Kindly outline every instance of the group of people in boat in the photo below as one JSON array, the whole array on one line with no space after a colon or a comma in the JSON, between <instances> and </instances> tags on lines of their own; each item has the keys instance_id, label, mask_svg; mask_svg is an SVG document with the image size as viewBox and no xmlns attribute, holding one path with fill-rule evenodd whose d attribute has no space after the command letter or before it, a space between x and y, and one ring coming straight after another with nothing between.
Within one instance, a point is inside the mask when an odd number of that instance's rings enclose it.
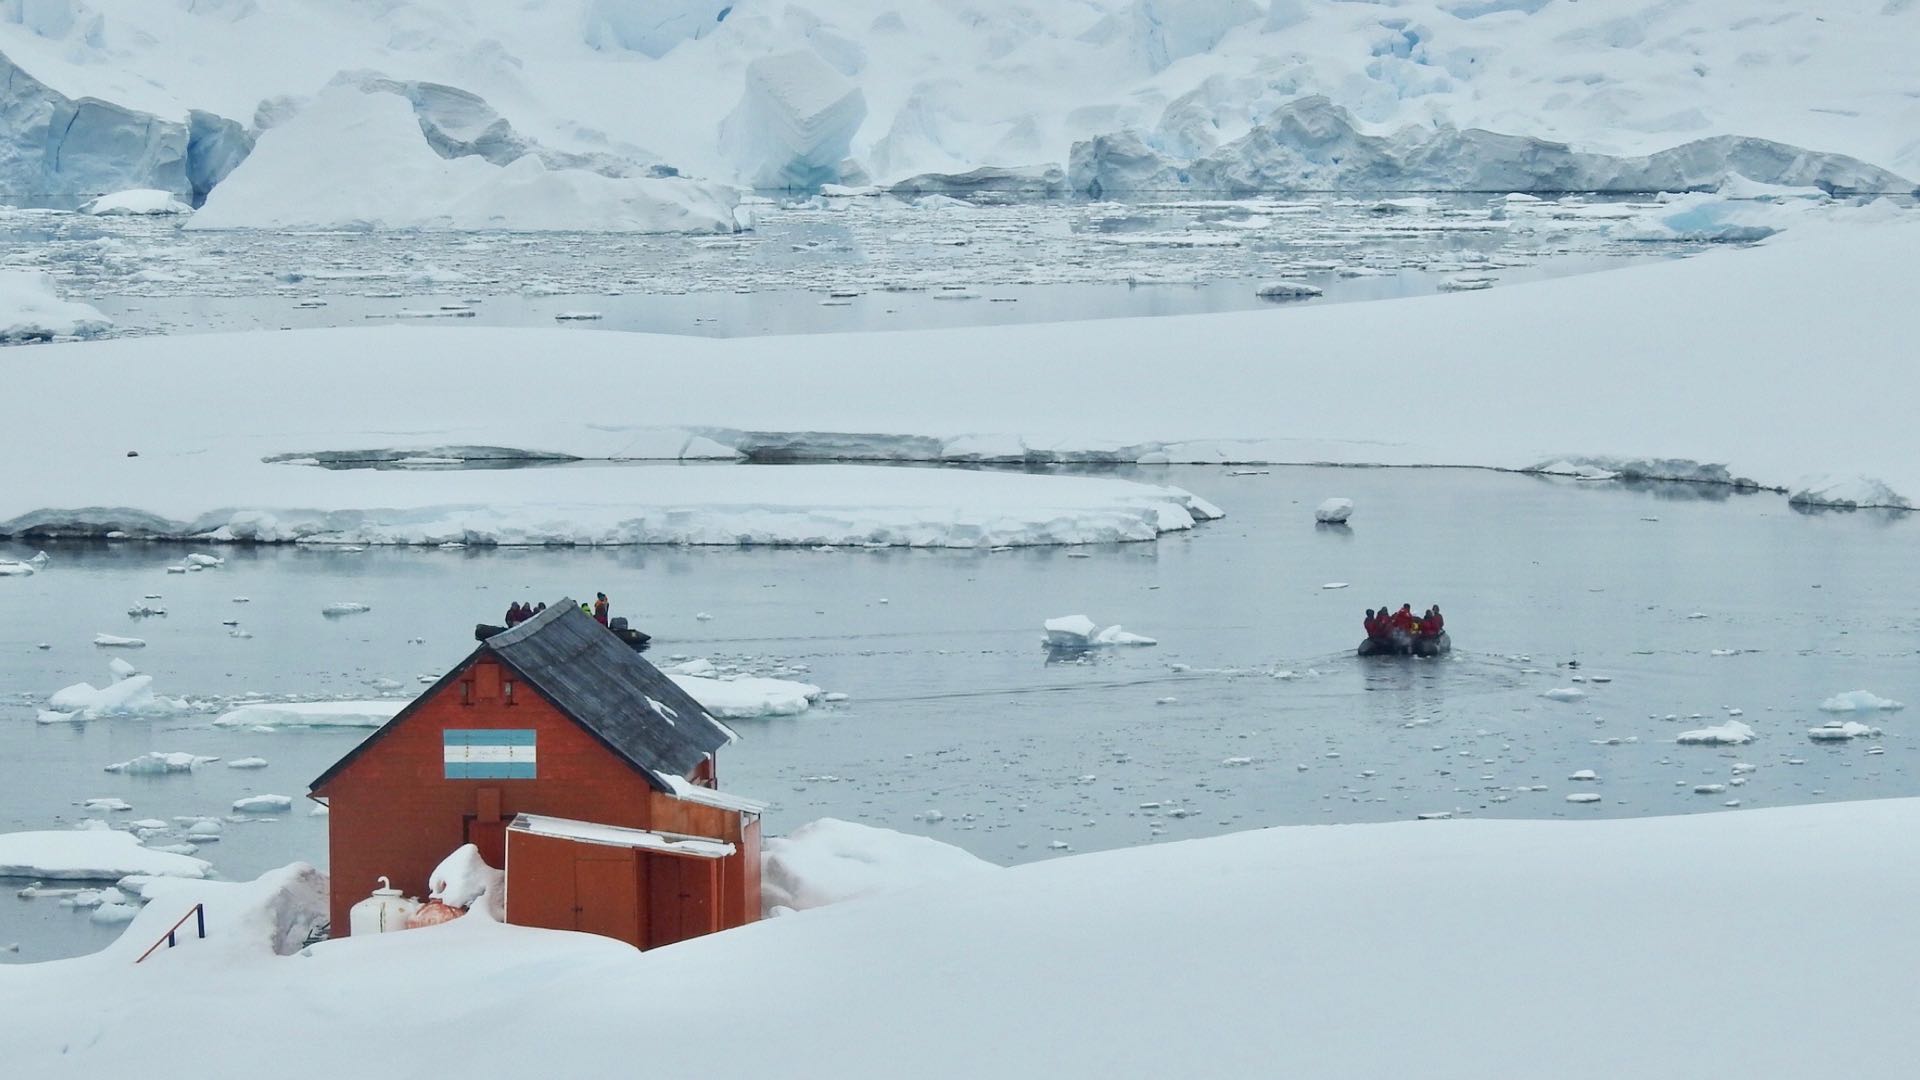
<instances>
[{"instance_id":1,"label":"group of people in boat","mask_svg":"<svg viewBox=\"0 0 1920 1080\"><path fill-rule=\"evenodd\" d=\"M1364 625L1369 641L1387 641L1399 633L1411 638L1436 638L1445 630L1445 621L1437 605L1430 606L1423 614L1414 615L1409 604L1404 604L1396 611L1391 611L1384 605L1377 609L1366 609Z\"/></svg>"},{"instance_id":2,"label":"group of people in boat","mask_svg":"<svg viewBox=\"0 0 1920 1080\"><path fill-rule=\"evenodd\" d=\"M544 602L533 604L522 602L512 603L506 613L504 623L506 627L510 628L528 620L545 611L548 607ZM604 626L609 625L610 611L610 602L606 593L597 591L595 601L590 604L584 602L580 605L582 612L590 616Z\"/></svg>"}]
</instances>

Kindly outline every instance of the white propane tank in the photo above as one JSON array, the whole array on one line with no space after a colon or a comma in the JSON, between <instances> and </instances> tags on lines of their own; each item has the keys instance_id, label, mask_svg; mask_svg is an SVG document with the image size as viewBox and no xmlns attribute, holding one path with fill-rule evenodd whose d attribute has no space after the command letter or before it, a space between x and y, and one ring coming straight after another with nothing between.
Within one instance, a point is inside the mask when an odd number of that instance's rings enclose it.
<instances>
[{"instance_id":1,"label":"white propane tank","mask_svg":"<svg viewBox=\"0 0 1920 1080\"><path fill-rule=\"evenodd\" d=\"M420 906L418 902L403 896L400 890L392 888L388 877L382 876L378 879L381 885L370 897L354 905L349 912L349 936L369 935L405 929L408 920Z\"/></svg>"}]
</instances>

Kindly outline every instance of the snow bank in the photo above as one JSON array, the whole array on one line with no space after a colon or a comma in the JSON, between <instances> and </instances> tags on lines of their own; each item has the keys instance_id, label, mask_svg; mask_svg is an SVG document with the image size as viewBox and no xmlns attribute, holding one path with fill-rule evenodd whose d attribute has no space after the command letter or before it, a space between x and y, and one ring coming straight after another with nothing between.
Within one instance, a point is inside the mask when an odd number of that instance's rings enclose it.
<instances>
[{"instance_id":1,"label":"snow bank","mask_svg":"<svg viewBox=\"0 0 1920 1080\"><path fill-rule=\"evenodd\" d=\"M615 470L332 470L238 458L171 463L162 482L138 466L121 471L119 494L70 509L42 508L0 525L0 532L29 531L97 535L107 532L210 540L367 544L540 544L857 545L981 548L1000 546L1145 541L1219 515L1219 509L1183 490L1109 478L891 469L863 466L743 467L695 470L640 466ZM0 495L0 515L11 508Z\"/></svg>"},{"instance_id":2,"label":"snow bank","mask_svg":"<svg viewBox=\"0 0 1920 1080\"><path fill-rule=\"evenodd\" d=\"M794 715L805 712L823 693L822 687L783 679L745 676L713 678L668 671L669 677L715 717L731 719Z\"/></svg>"},{"instance_id":3,"label":"snow bank","mask_svg":"<svg viewBox=\"0 0 1920 1080\"><path fill-rule=\"evenodd\" d=\"M1129 632L1117 625L1101 628L1085 615L1072 615L1046 620L1043 625L1045 633L1044 642L1051 649L1078 650L1109 646L1150 646L1158 644L1156 639Z\"/></svg>"},{"instance_id":4,"label":"snow bank","mask_svg":"<svg viewBox=\"0 0 1920 1080\"><path fill-rule=\"evenodd\" d=\"M580 543L623 536L733 543L742 535L836 542L912 522L920 535L995 544L987 488L1019 478L966 479L926 470L825 484L788 470L623 471L302 470L261 460L286 455L482 456L512 451L600 459L741 453L784 460L850 459L968 463L1147 462L1474 465L1521 469L1560 460L1631 463L1639 476L1785 487L1811 470L1875 478L1895 497L1920 494L1920 458L1872 435L1906 423L1897 401L1920 397L1920 373L1903 363L1891 315L1907 302L1901 281L1920 242L1920 215L1877 205L1806 222L1758 246L1474 293L1302 308L1284 314L1289 351L1317 358L1312 365L1252 364L1273 349L1275 314L1262 312L923 331L723 340L544 330L384 328L116 340L57 345L69 358L9 372L10 388L25 400L80 400L101 379L119 391L88 403L93 426L69 424L59 410L31 410L5 426L0 449L61 460L62 469L16 471L0 489L0 533L60 532L319 536ZM263 350L334 377L302 396L302 434L229 420L283 408L284 382L257 361ZM452 399L443 390L482 373L506 375L557 349L569 358L514 394ZM1569 411L1529 364L1544 339L1569 368L1611 373L1581 387L1581 408ZM98 454L93 430L138 432L141 458ZM781 507L778 531L713 510L733 502ZM1388 381L1377 378L1378 355L1420 355ZM1033 357L1100 356L1103 376ZM1379 415L1421 416L1423 422L1376 437ZM1022 513L1015 532L1042 543L1050 532ZM1770 426L1752 423L1783 399L1799 405ZM158 425L144 402L173 400L172 422ZM856 507L915 507L863 520ZM584 399L611 403L590 421L577 406ZM1059 488L1014 488L1028 504ZM823 522L811 524L812 503L831 504ZM1126 534L1154 518L1133 510ZM196 393L175 402L183 378Z\"/></svg>"},{"instance_id":5,"label":"snow bank","mask_svg":"<svg viewBox=\"0 0 1920 1080\"><path fill-rule=\"evenodd\" d=\"M108 332L114 324L100 312L87 304L62 300L50 275L36 271L0 270L0 345L39 340L46 341L59 337L90 337Z\"/></svg>"},{"instance_id":6,"label":"snow bank","mask_svg":"<svg viewBox=\"0 0 1920 1080\"><path fill-rule=\"evenodd\" d=\"M373 700L363 701L281 702L250 704L228 711L215 718L213 725L223 727L357 727L372 728L382 726L410 702L404 701Z\"/></svg>"},{"instance_id":7,"label":"snow bank","mask_svg":"<svg viewBox=\"0 0 1920 1080\"><path fill-rule=\"evenodd\" d=\"M431 899L438 900L450 907L464 909L469 908L484 897L489 901L488 910L495 919L504 919L504 872L487 865L474 844L466 844L454 851L431 872L428 879Z\"/></svg>"},{"instance_id":8,"label":"snow bank","mask_svg":"<svg viewBox=\"0 0 1920 1080\"><path fill-rule=\"evenodd\" d=\"M1829 712L1896 711L1905 708L1904 703L1880 697L1866 690L1855 690L1834 695L1821 703L1819 707L1822 711Z\"/></svg>"},{"instance_id":9,"label":"snow bank","mask_svg":"<svg viewBox=\"0 0 1920 1080\"><path fill-rule=\"evenodd\" d=\"M826 817L806 824L783 836L764 839L761 860L763 910L770 915L780 908L803 910L884 893L897 892L946 881L987 875L1001 869L961 848L929 838Z\"/></svg>"},{"instance_id":10,"label":"snow bank","mask_svg":"<svg viewBox=\"0 0 1920 1080\"><path fill-rule=\"evenodd\" d=\"M734 196L729 188L681 179L612 177L580 169L554 169L532 152L499 166L477 155L442 157L427 143L413 105L399 94L341 85L328 89L290 119L265 132L253 152L215 190L186 226L191 229L279 228L508 229L518 231L733 232Z\"/></svg>"},{"instance_id":11,"label":"snow bank","mask_svg":"<svg viewBox=\"0 0 1920 1080\"><path fill-rule=\"evenodd\" d=\"M149 850L133 834L107 829L77 829L0 834L0 876L53 880L117 880L131 874L165 877L203 878L212 873L211 863L196 858Z\"/></svg>"},{"instance_id":12,"label":"snow bank","mask_svg":"<svg viewBox=\"0 0 1920 1080\"><path fill-rule=\"evenodd\" d=\"M128 190L100 196L82 205L80 212L97 216L158 216L192 213L192 207L181 201L173 192L157 189L145 188Z\"/></svg>"},{"instance_id":13,"label":"snow bank","mask_svg":"<svg viewBox=\"0 0 1920 1080\"><path fill-rule=\"evenodd\" d=\"M270 956L270 919L247 917L230 945L210 899L210 936L132 970L124 953L0 969L0 1014L9 1017L8 1066L25 1076L141 1076L185 1016L300 1016L300 1068L322 1075L541 1075L612 1076L632 1073L634 1002L646 1001L649 1030L698 1032L719 1016L753 1016L754 1038L652 1040L648 1068L665 1076L758 1077L792 1075L795 1062L828 1062L846 1080L900 1076L902 1060L923 1080L970 1080L1034 1061L1059 1080L1189 1074L1203 1046L1208 1077L1522 1075L1592 1078L1717 1075L1905 1080L1920 1049L1920 1033L1901 1023L1854 1024L1843 1039L1808 1037L1808 1002L1905 1000L1920 962L1912 899L1920 857L1920 800L1893 800L1644 819L1560 821L1470 820L1274 829L1062 858L826 907L642 954L606 939L463 918L437 929L323 943L301 956ZM289 1048L284 1026L239 1023L191 1048L195 1075L221 1080L255 1077ZM1740 986L1739 1006L1699 1024L1698 1003L1721 997ZM151 942L165 926L139 921L116 948ZM161 920L183 897L154 900L141 919ZM1381 1017L1420 1038L1381 1038ZM1712 897L1713 918L1677 918ZM1874 920L1835 918L1836 911L1875 911ZM433 1028L459 1031L458 1038L421 1038Z\"/></svg>"},{"instance_id":14,"label":"snow bank","mask_svg":"<svg viewBox=\"0 0 1920 1080\"><path fill-rule=\"evenodd\" d=\"M1724 723L1706 728L1684 732L1675 737L1676 743L1687 745L1741 745L1754 741L1755 731L1749 725L1737 720L1729 720Z\"/></svg>"}]
</instances>

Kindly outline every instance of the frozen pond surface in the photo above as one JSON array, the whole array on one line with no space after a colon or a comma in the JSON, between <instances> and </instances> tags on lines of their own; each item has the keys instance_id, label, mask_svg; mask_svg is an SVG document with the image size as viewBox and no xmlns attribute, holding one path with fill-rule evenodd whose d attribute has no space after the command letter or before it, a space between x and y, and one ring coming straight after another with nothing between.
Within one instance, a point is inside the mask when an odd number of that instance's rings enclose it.
<instances>
[{"instance_id":1,"label":"frozen pond surface","mask_svg":"<svg viewBox=\"0 0 1920 1080\"><path fill-rule=\"evenodd\" d=\"M725 237L562 233L189 232L173 219L103 218L45 211L0 211L0 265L47 269L70 297L95 304L126 334L358 325L381 319L455 321L467 325L555 325L556 315L598 314L573 326L722 336L932 327L1218 311L1272 305L1253 294L1259 283L1277 279L1308 283L1326 293L1314 303L1395 297L1574 273L1688 250L1694 245L1611 240L1609 230L1647 205L1617 201L1516 204L1476 197L1392 203L1344 200L1141 203L1019 203L923 209L892 199L841 199L756 207L756 229Z\"/></svg>"},{"instance_id":2,"label":"frozen pond surface","mask_svg":"<svg viewBox=\"0 0 1920 1080\"><path fill-rule=\"evenodd\" d=\"M469 652L474 622L496 620L511 600L605 592L659 642L650 658L705 657L762 673L802 664L802 678L851 697L795 717L736 722L745 740L720 759L725 787L772 800L772 833L827 814L935 836L1002 863L1270 825L1392 820L1430 814L1530 817L1629 816L1920 794L1909 711L1859 716L1885 736L1828 745L1807 739L1826 697L1859 688L1905 702L1920 700L1920 578L1910 570L1919 517L1796 513L1777 497L1681 486L1638 490L1471 471L1141 468L1127 474L1187 487L1223 505L1229 517L1156 544L999 552L743 550L379 550L223 549L225 567L186 575L164 572L186 549L163 545L51 544L44 572L0 582L0 831L64 827L89 816L122 820L225 813L236 798L263 793L295 796L294 811L227 825L224 840L200 849L224 877L243 878L296 858L324 864L326 819L309 816L305 785L365 732L217 730L210 720L241 694L353 698L404 695ZM118 654L205 710L176 720L39 725L35 711L56 688L103 679ZM1361 609L1382 603L1444 606L1457 651L1438 662L1355 660ZM49 899L0 903L0 945L21 941L20 961L90 951L112 933ZM1043 619L1080 612L1158 638L1161 644L1052 663L1040 644ZM264 770L205 765L189 775L125 777L101 769L151 750L267 759ZM1759 737L1746 747L1675 746L1678 733L1724 722L1737 708ZM1351 530L1315 528L1312 508L1336 494L1357 501ZM101 632L146 638L148 647L126 653L89 644ZM91 797L124 798L131 812L88 815L78 804ZM370 604L370 612L330 620L320 609L341 600ZM0 543L0 559L28 558L34 547ZM1584 691L1576 702L1543 697L1554 688ZM130 618L141 601L167 615ZM229 637L228 618L254 635Z\"/></svg>"}]
</instances>

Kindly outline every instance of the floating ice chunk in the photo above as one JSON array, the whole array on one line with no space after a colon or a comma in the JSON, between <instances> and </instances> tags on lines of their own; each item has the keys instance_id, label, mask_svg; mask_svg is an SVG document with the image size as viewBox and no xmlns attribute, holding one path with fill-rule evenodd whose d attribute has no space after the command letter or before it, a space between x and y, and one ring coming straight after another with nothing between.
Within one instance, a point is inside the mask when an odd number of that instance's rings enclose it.
<instances>
[{"instance_id":1,"label":"floating ice chunk","mask_svg":"<svg viewBox=\"0 0 1920 1080\"><path fill-rule=\"evenodd\" d=\"M1265 299L1301 299L1318 297L1324 295L1324 289L1302 282L1283 280L1263 282L1255 290L1255 296Z\"/></svg>"},{"instance_id":2,"label":"floating ice chunk","mask_svg":"<svg viewBox=\"0 0 1920 1080\"><path fill-rule=\"evenodd\" d=\"M292 804L291 797L280 795L266 794L237 799L231 806L234 811L245 813L265 813L290 811Z\"/></svg>"},{"instance_id":3,"label":"floating ice chunk","mask_svg":"<svg viewBox=\"0 0 1920 1080\"><path fill-rule=\"evenodd\" d=\"M93 644L100 647L135 648L145 648L146 642L142 639L101 633L97 633L93 640Z\"/></svg>"},{"instance_id":4,"label":"floating ice chunk","mask_svg":"<svg viewBox=\"0 0 1920 1080\"><path fill-rule=\"evenodd\" d=\"M1723 794L1726 790L1726 785L1721 783L1704 783L1695 785L1692 790L1696 794Z\"/></svg>"},{"instance_id":5,"label":"floating ice chunk","mask_svg":"<svg viewBox=\"0 0 1920 1080\"><path fill-rule=\"evenodd\" d=\"M367 612L371 610L369 605L358 602L334 602L323 607L321 613L326 616L341 616Z\"/></svg>"},{"instance_id":6,"label":"floating ice chunk","mask_svg":"<svg viewBox=\"0 0 1920 1080\"><path fill-rule=\"evenodd\" d=\"M1317 523L1340 524L1348 521L1354 509L1353 501L1346 498L1327 498L1315 509L1315 519Z\"/></svg>"},{"instance_id":7,"label":"floating ice chunk","mask_svg":"<svg viewBox=\"0 0 1920 1080\"><path fill-rule=\"evenodd\" d=\"M1819 707L1821 711L1832 712L1896 711L1904 708L1904 703L1880 697L1866 690L1854 690L1835 695L1822 702Z\"/></svg>"},{"instance_id":8,"label":"floating ice chunk","mask_svg":"<svg viewBox=\"0 0 1920 1080\"><path fill-rule=\"evenodd\" d=\"M188 826L185 834L201 843L220 839L223 833L223 823L217 819L208 818L199 820Z\"/></svg>"},{"instance_id":9,"label":"floating ice chunk","mask_svg":"<svg viewBox=\"0 0 1920 1080\"><path fill-rule=\"evenodd\" d=\"M118 925L130 922L138 915L140 910L138 906L124 902L102 904L93 910L90 916L92 922L104 925Z\"/></svg>"},{"instance_id":10,"label":"floating ice chunk","mask_svg":"<svg viewBox=\"0 0 1920 1080\"><path fill-rule=\"evenodd\" d=\"M55 692L48 701L49 709L58 714L62 720L89 720L110 718L170 716L189 711L190 707L186 701L156 695L152 689L153 677L137 674L121 678L101 689L86 683L75 684ZM43 715L42 722L53 722Z\"/></svg>"},{"instance_id":11,"label":"floating ice chunk","mask_svg":"<svg viewBox=\"0 0 1920 1080\"><path fill-rule=\"evenodd\" d=\"M733 719L796 715L804 712L824 694L822 688L811 684L779 679L755 677L716 678L669 673L669 677L714 717Z\"/></svg>"},{"instance_id":12,"label":"floating ice chunk","mask_svg":"<svg viewBox=\"0 0 1920 1080\"><path fill-rule=\"evenodd\" d=\"M79 206L79 213L97 216L156 216L190 214L193 208L169 191L147 188L120 191L99 196Z\"/></svg>"},{"instance_id":13,"label":"floating ice chunk","mask_svg":"<svg viewBox=\"0 0 1920 1080\"><path fill-rule=\"evenodd\" d=\"M116 881L129 875L199 878L208 876L212 865L202 860L154 851L143 846L133 834L104 828L0 834L0 878L15 877L42 880Z\"/></svg>"},{"instance_id":14,"label":"floating ice chunk","mask_svg":"<svg viewBox=\"0 0 1920 1080\"><path fill-rule=\"evenodd\" d=\"M189 772L196 766L216 761L215 757L199 756L183 752L163 752L153 751L129 760L105 766L105 771L138 775L160 775Z\"/></svg>"},{"instance_id":15,"label":"floating ice chunk","mask_svg":"<svg viewBox=\"0 0 1920 1080\"><path fill-rule=\"evenodd\" d=\"M116 797L103 797L101 798L90 798L83 801L82 808L87 811L96 812L123 812L130 811L134 808L123 800Z\"/></svg>"},{"instance_id":16,"label":"floating ice chunk","mask_svg":"<svg viewBox=\"0 0 1920 1080\"><path fill-rule=\"evenodd\" d=\"M1149 646L1158 644L1156 639L1126 631L1117 625L1100 629L1085 615L1073 615L1046 620L1043 625L1046 645L1052 648L1073 650L1109 646Z\"/></svg>"},{"instance_id":17,"label":"floating ice chunk","mask_svg":"<svg viewBox=\"0 0 1920 1080\"><path fill-rule=\"evenodd\" d=\"M1686 745L1742 745L1753 741L1755 737L1754 729L1739 720L1729 720L1721 724L1710 727L1684 732L1675 737L1676 743Z\"/></svg>"},{"instance_id":18,"label":"floating ice chunk","mask_svg":"<svg viewBox=\"0 0 1920 1080\"><path fill-rule=\"evenodd\" d=\"M120 657L114 657L109 660L108 668L117 680L125 679L139 674L138 669L130 662Z\"/></svg>"},{"instance_id":19,"label":"floating ice chunk","mask_svg":"<svg viewBox=\"0 0 1920 1080\"><path fill-rule=\"evenodd\" d=\"M603 319L603 313L596 311L565 311L554 314L553 318L557 321L597 321Z\"/></svg>"},{"instance_id":20,"label":"floating ice chunk","mask_svg":"<svg viewBox=\"0 0 1920 1080\"><path fill-rule=\"evenodd\" d=\"M0 560L0 578L13 577L24 577L33 575L36 571L35 567L29 563L13 560Z\"/></svg>"},{"instance_id":21,"label":"floating ice chunk","mask_svg":"<svg viewBox=\"0 0 1920 1080\"><path fill-rule=\"evenodd\" d=\"M1877 737L1884 733L1880 730L1856 721L1831 721L1824 726L1807 731L1808 737L1816 741L1833 742L1844 741L1856 738Z\"/></svg>"},{"instance_id":22,"label":"floating ice chunk","mask_svg":"<svg viewBox=\"0 0 1920 1080\"><path fill-rule=\"evenodd\" d=\"M1571 702L1583 699L1587 696L1586 691L1575 687L1552 688L1540 695L1551 700L1563 702Z\"/></svg>"},{"instance_id":23,"label":"floating ice chunk","mask_svg":"<svg viewBox=\"0 0 1920 1080\"><path fill-rule=\"evenodd\" d=\"M255 757L244 757L228 762L228 767L236 769L258 769L267 767L268 763L265 758Z\"/></svg>"},{"instance_id":24,"label":"floating ice chunk","mask_svg":"<svg viewBox=\"0 0 1920 1080\"><path fill-rule=\"evenodd\" d=\"M1599 803L1602 799L1601 794L1589 792L1579 792L1566 795L1564 800L1569 803L1582 804Z\"/></svg>"},{"instance_id":25,"label":"floating ice chunk","mask_svg":"<svg viewBox=\"0 0 1920 1080\"><path fill-rule=\"evenodd\" d=\"M181 561L190 566L196 566L206 568L216 567L224 565L225 560L220 557L204 553L190 553Z\"/></svg>"},{"instance_id":26,"label":"floating ice chunk","mask_svg":"<svg viewBox=\"0 0 1920 1080\"><path fill-rule=\"evenodd\" d=\"M336 727L380 727L409 703L397 700L361 700L354 701L292 702L263 703L244 705L222 714L213 721L214 726L227 727L271 728L279 726Z\"/></svg>"},{"instance_id":27,"label":"floating ice chunk","mask_svg":"<svg viewBox=\"0 0 1920 1080\"><path fill-rule=\"evenodd\" d=\"M0 344L50 340L57 337L90 337L108 332L114 324L99 311L86 304L62 299L51 275L42 271L0 270Z\"/></svg>"},{"instance_id":28,"label":"floating ice chunk","mask_svg":"<svg viewBox=\"0 0 1920 1080\"><path fill-rule=\"evenodd\" d=\"M1582 769L1570 774L1568 778L1570 781L1589 782L1594 782L1599 779L1595 771L1590 769Z\"/></svg>"},{"instance_id":29,"label":"floating ice chunk","mask_svg":"<svg viewBox=\"0 0 1920 1080\"><path fill-rule=\"evenodd\" d=\"M1345 582L1331 582L1322 584L1321 588L1324 590L1334 590L1345 589L1349 587L1349 583Z\"/></svg>"}]
</instances>

